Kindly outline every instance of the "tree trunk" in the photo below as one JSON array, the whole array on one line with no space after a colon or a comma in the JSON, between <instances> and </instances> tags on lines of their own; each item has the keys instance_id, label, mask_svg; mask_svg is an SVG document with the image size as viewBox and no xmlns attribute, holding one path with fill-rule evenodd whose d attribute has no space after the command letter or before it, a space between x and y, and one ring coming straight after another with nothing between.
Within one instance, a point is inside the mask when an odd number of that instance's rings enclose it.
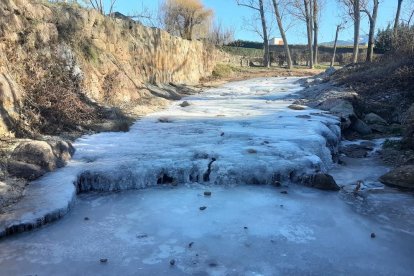
<instances>
[{"instance_id":1,"label":"tree trunk","mask_svg":"<svg viewBox=\"0 0 414 276\"><path fill-rule=\"evenodd\" d=\"M272 0L274 7L276 18L278 25L279 31L282 37L284 43L284 47L287 60L288 69L292 69L293 68L292 64L291 55L287 39L286 34L284 30L283 25L279 11L278 6L277 0Z\"/></svg>"},{"instance_id":2,"label":"tree trunk","mask_svg":"<svg viewBox=\"0 0 414 276\"><path fill-rule=\"evenodd\" d=\"M263 59L264 67L270 68L270 59L269 46L267 30L265 14L264 11L263 0L259 0L259 10L261 18L262 25L263 31L264 52L264 61Z\"/></svg>"},{"instance_id":3,"label":"tree trunk","mask_svg":"<svg viewBox=\"0 0 414 276\"><path fill-rule=\"evenodd\" d=\"M314 33L313 36L314 40L313 43L314 65L317 65L318 63L318 40L319 22L318 18L319 14L319 8L318 1L320 0L313 0L313 29Z\"/></svg>"},{"instance_id":4,"label":"tree trunk","mask_svg":"<svg viewBox=\"0 0 414 276\"><path fill-rule=\"evenodd\" d=\"M372 62L373 60L374 38L375 40L375 29L378 12L379 0L373 0L374 4L373 8L372 15L368 14L370 24L369 31L369 37L367 53L366 62Z\"/></svg>"},{"instance_id":5,"label":"tree trunk","mask_svg":"<svg viewBox=\"0 0 414 276\"><path fill-rule=\"evenodd\" d=\"M335 38L334 44L333 53L332 59L330 65L331 67L334 66L336 53L337 46L337 42L339 33L341 26L342 25L337 25L336 33Z\"/></svg>"},{"instance_id":6,"label":"tree trunk","mask_svg":"<svg viewBox=\"0 0 414 276\"><path fill-rule=\"evenodd\" d=\"M360 21L360 1L358 0L354 0L353 8L354 16L354 39L353 58L353 63L357 63L358 62L359 44Z\"/></svg>"},{"instance_id":7,"label":"tree trunk","mask_svg":"<svg viewBox=\"0 0 414 276\"><path fill-rule=\"evenodd\" d=\"M308 48L309 54L309 58L308 56L309 64L308 62L309 68L313 69L313 56L312 37L312 25L311 8L309 0L304 0L305 13L307 29Z\"/></svg>"},{"instance_id":8,"label":"tree trunk","mask_svg":"<svg viewBox=\"0 0 414 276\"><path fill-rule=\"evenodd\" d=\"M396 14L394 24L394 28L393 33L394 31L394 36L396 36L398 31L399 22L400 18L401 8L403 0L398 0L398 5Z\"/></svg>"}]
</instances>

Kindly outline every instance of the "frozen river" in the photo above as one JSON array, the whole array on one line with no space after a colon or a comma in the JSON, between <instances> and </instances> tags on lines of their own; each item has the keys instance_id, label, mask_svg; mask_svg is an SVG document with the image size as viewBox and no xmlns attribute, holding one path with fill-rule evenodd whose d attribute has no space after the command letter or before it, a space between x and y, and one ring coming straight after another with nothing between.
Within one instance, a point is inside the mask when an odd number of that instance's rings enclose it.
<instances>
[{"instance_id":1,"label":"frozen river","mask_svg":"<svg viewBox=\"0 0 414 276\"><path fill-rule=\"evenodd\" d=\"M188 106L176 103L164 111L152 114L137 122L128 133L104 133L83 137L76 142L77 153L69 165L33 183L26 197L14 212L0 218L7 222L2 226L20 223L35 226L37 217L45 216L58 210L62 215L75 197L72 210L60 220L39 229L0 240L0 275L226 275L351 275L411 275L414 270L414 197L380 185L376 179L388 169L379 164L375 155L362 159L347 159L347 167L333 164L332 156L337 154L340 132L338 119L313 109L295 110L288 108L292 94L301 89L294 78L271 78L235 82L186 98ZM340 193L320 191L291 183L317 171L330 172L344 189ZM358 197L348 192L358 180L364 180L365 185ZM276 182L282 182L282 187L272 186Z\"/></svg>"}]
</instances>

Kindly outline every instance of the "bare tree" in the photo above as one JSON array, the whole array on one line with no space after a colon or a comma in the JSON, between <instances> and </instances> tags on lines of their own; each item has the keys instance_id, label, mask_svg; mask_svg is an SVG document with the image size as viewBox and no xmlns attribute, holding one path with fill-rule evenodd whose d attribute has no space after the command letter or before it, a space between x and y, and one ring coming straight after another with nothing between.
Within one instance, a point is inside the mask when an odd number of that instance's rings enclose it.
<instances>
[{"instance_id":1,"label":"bare tree","mask_svg":"<svg viewBox=\"0 0 414 276\"><path fill-rule=\"evenodd\" d=\"M362 5L360 0L339 0L339 1L345 8L349 17L353 20L354 24L354 37L353 54L353 58L352 56L353 63L357 63L358 61L359 45L361 14L360 13Z\"/></svg>"},{"instance_id":2,"label":"bare tree","mask_svg":"<svg viewBox=\"0 0 414 276\"><path fill-rule=\"evenodd\" d=\"M398 28L400 19L401 9L402 4L403 0L398 0L398 3L397 10L394 22L394 26L393 30L394 36L395 37L397 36Z\"/></svg>"},{"instance_id":3,"label":"bare tree","mask_svg":"<svg viewBox=\"0 0 414 276\"><path fill-rule=\"evenodd\" d=\"M131 12L128 16L128 18L135 20L146 26L159 28L163 28L163 24L162 19L159 13L160 9L162 8L158 7L158 11L154 9L154 10L149 8L149 7L144 4L144 0L141 0L141 2L137 4L138 9Z\"/></svg>"},{"instance_id":4,"label":"bare tree","mask_svg":"<svg viewBox=\"0 0 414 276\"><path fill-rule=\"evenodd\" d=\"M333 54L332 59L330 65L332 67L334 66L336 54L337 47L337 43L340 30L344 28L345 27L343 27L346 22L345 23L341 23L337 25L335 38L334 43Z\"/></svg>"},{"instance_id":5,"label":"bare tree","mask_svg":"<svg viewBox=\"0 0 414 276\"><path fill-rule=\"evenodd\" d=\"M372 62L373 58L374 41L375 37L375 28L377 19L379 3L379 0L372 0L372 12L369 11L369 8L367 2L362 3L362 9L361 11L365 13L368 17L369 21L369 33L368 46L366 60L368 62Z\"/></svg>"},{"instance_id":6,"label":"bare tree","mask_svg":"<svg viewBox=\"0 0 414 276\"><path fill-rule=\"evenodd\" d=\"M310 68L313 68L314 58L313 36L314 32L314 18L313 14L314 10L313 5L314 0L290 0L288 4L289 4L289 12L291 16L301 21L305 22L306 26L308 53L308 59L307 63Z\"/></svg>"},{"instance_id":7,"label":"bare tree","mask_svg":"<svg viewBox=\"0 0 414 276\"><path fill-rule=\"evenodd\" d=\"M404 21L406 22L407 26L410 26L412 21L413 21L414 17L414 0L409 1L411 2L406 2L405 13L405 19Z\"/></svg>"},{"instance_id":8,"label":"bare tree","mask_svg":"<svg viewBox=\"0 0 414 276\"><path fill-rule=\"evenodd\" d=\"M322 8L322 0L312 0L313 2L313 48L314 62L313 60L314 65L318 64L318 56L319 48L318 41L319 27L320 15Z\"/></svg>"},{"instance_id":9,"label":"bare tree","mask_svg":"<svg viewBox=\"0 0 414 276\"><path fill-rule=\"evenodd\" d=\"M259 12L261 20L263 38L264 48L264 54L263 63L265 67L270 67L270 59L269 40L267 26L264 8L264 5L263 0L236 0L236 2L239 6L243 6L254 10L258 12Z\"/></svg>"},{"instance_id":10,"label":"bare tree","mask_svg":"<svg viewBox=\"0 0 414 276\"><path fill-rule=\"evenodd\" d=\"M313 12L312 4L312 0L303 0L304 5L305 17L307 29L308 50L309 52L309 68L313 68L314 66L313 61L314 63L314 57L312 44L313 36L313 21L312 10Z\"/></svg>"},{"instance_id":11,"label":"bare tree","mask_svg":"<svg viewBox=\"0 0 414 276\"><path fill-rule=\"evenodd\" d=\"M104 15L105 14L105 10L104 1L102 0L84 0L84 2L88 5L89 5L100 13ZM117 0L110 0L109 5L109 9L108 14L112 14L114 6Z\"/></svg>"},{"instance_id":12,"label":"bare tree","mask_svg":"<svg viewBox=\"0 0 414 276\"><path fill-rule=\"evenodd\" d=\"M284 47L287 60L288 69L293 69L291 55L285 31L283 24L282 18L280 13L279 4L277 0L272 0L274 8L276 18L278 25L279 31L282 37L284 43Z\"/></svg>"},{"instance_id":13,"label":"bare tree","mask_svg":"<svg viewBox=\"0 0 414 276\"><path fill-rule=\"evenodd\" d=\"M163 23L166 30L170 33L180 36L185 39L191 40L195 38L195 32L199 31L199 37L208 35L206 30L210 25L210 20L213 15L212 10L205 8L200 0L166 0L161 7Z\"/></svg>"},{"instance_id":14,"label":"bare tree","mask_svg":"<svg viewBox=\"0 0 414 276\"><path fill-rule=\"evenodd\" d=\"M234 36L235 32L234 28L230 27L226 28L223 27L221 21L219 21L214 23L211 29L211 31L209 35L208 40L215 45L219 45L220 46L225 45L233 41L234 41Z\"/></svg>"}]
</instances>

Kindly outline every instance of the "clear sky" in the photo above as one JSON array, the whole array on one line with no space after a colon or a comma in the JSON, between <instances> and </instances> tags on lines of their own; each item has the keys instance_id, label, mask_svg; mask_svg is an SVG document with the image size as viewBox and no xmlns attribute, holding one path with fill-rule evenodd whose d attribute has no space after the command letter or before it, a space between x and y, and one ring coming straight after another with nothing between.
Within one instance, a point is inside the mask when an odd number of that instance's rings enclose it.
<instances>
[{"instance_id":1,"label":"clear sky","mask_svg":"<svg viewBox=\"0 0 414 276\"><path fill-rule=\"evenodd\" d=\"M235 38L239 39L255 41L261 41L260 36L246 29L243 18L251 19L251 14L256 11L243 7L237 6L236 0L202 0L205 6L213 10L215 15L215 19L221 21L223 26L234 26L235 32ZM320 42L333 41L337 22L341 22L343 15L343 11L337 3L337 0L325 0L325 6L322 12L320 27ZM143 6L147 8L155 13L158 8L159 4L162 0L117 0L115 10L125 14L129 15L141 10ZM377 29L386 27L388 23L392 22L395 14L397 4L397 0L380 0L379 14L378 16ZM287 32L288 39L291 44L306 44L306 32L304 23L300 22L294 22L292 27ZM353 32L352 23L347 23L348 28L341 33L339 39L344 40L351 40L353 36ZM361 27L361 35L368 34L368 20L364 17ZM273 10L269 4L267 9L269 18L273 18ZM274 36L279 36L277 29L275 24L274 31Z\"/></svg>"}]
</instances>

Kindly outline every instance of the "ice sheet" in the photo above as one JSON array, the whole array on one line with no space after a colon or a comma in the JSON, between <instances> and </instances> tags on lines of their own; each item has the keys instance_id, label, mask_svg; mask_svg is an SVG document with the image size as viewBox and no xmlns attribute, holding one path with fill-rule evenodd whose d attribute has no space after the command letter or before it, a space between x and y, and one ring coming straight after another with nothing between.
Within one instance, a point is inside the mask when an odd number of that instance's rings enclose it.
<instances>
[{"instance_id":1,"label":"ice sheet","mask_svg":"<svg viewBox=\"0 0 414 276\"><path fill-rule=\"evenodd\" d=\"M209 275L412 275L413 268L414 236L386 226L393 225L393 219L385 224L367 216L357 214L334 193L320 191L293 185L288 188L242 185L233 187L223 186L207 186L192 184L187 186L150 188L145 190L108 194L88 194L80 196L74 210L61 220L42 229L12 237L0 243L0 275L9 275ZM204 190L212 191L211 197L203 197ZM99 263L101 258L109 259L106 264ZM289 194L280 194L281 190L287 190ZM204 211L199 210L199 206L207 206ZM373 231L377 238L369 237ZM175 266L169 265L174 258Z\"/></svg>"}]
</instances>

